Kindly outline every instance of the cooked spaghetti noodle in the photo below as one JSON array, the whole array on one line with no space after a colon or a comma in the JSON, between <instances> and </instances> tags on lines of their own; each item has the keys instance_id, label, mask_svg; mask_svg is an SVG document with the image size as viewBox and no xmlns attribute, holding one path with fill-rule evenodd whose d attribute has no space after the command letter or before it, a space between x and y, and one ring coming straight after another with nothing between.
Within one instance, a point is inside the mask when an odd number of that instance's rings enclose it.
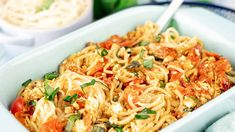
<instances>
[{"instance_id":1,"label":"cooked spaghetti noodle","mask_svg":"<svg viewBox=\"0 0 235 132\"><path fill-rule=\"evenodd\" d=\"M63 27L79 19L80 16L84 13L87 8L88 0L19 0L4 0L4 1L0 3L0 10L1 12L0 17L4 20L14 25L26 28L34 28L43 29Z\"/></svg>"},{"instance_id":2,"label":"cooked spaghetti noodle","mask_svg":"<svg viewBox=\"0 0 235 132\"><path fill-rule=\"evenodd\" d=\"M88 131L97 132L101 132L105 131L112 132L147 132L160 130L188 114L210 100L216 97L233 86L234 79L231 65L228 60L217 54L205 50L201 41L196 37L191 38L186 36L180 36L178 32L173 28L169 28L165 32L156 34L158 31L157 25L148 22L142 26L139 26L133 31L124 36L113 35L106 41L99 43L94 43L90 42L83 50L70 56L61 63L58 74L54 72L46 74L42 80L34 81L28 80L23 84L24 88L19 93L18 97L12 104L11 111L22 124L31 131L75 131L84 132Z\"/></svg>"}]
</instances>

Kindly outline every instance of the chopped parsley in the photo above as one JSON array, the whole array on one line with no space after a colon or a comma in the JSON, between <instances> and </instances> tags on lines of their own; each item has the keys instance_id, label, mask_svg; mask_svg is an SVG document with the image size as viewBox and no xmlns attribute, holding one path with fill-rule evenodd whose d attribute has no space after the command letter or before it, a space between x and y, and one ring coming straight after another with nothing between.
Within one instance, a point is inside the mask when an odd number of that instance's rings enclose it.
<instances>
[{"instance_id":1,"label":"chopped parsley","mask_svg":"<svg viewBox=\"0 0 235 132\"><path fill-rule=\"evenodd\" d=\"M153 66L153 60L151 59L147 60L144 60L143 63L144 67L147 68L152 68Z\"/></svg>"},{"instance_id":2,"label":"chopped parsley","mask_svg":"<svg viewBox=\"0 0 235 132\"><path fill-rule=\"evenodd\" d=\"M44 85L45 90L44 94L46 99L52 101L54 100L54 98L57 94L59 90L59 88L57 88L53 89L48 83L48 80L45 81L45 87Z\"/></svg>"},{"instance_id":3,"label":"chopped parsley","mask_svg":"<svg viewBox=\"0 0 235 132\"><path fill-rule=\"evenodd\" d=\"M27 102L27 105L30 106L36 106L36 102L33 100L31 100Z\"/></svg>"},{"instance_id":4,"label":"chopped parsley","mask_svg":"<svg viewBox=\"0 0 235 132\"><path fill-rule=\"evenodd\" d=\"M69 96L69 95L64 98L63 100L67 102L70 102L72 104L77 100L78 96L78 94L73 94L75 95Z\"/></svg>"},{"instance_id":5,"label":"chopped parsley","mask_svg":"<svg viewBox=\"0 0 235 132\"><path fill-rule=\"evenodd\" d=\"M138 76L139 75L138 72L133 72L134 76Z\"/></svg>"},{"instance_id":6,"label":"chopped parsley","mask_svg":"<svg viewBox=\"0 0 235 132\"><path fill-rule=\"evenodd\" d=\"M162 80L159 81L160 85L160 88L165 88L165 84L166 85L164 81Z\"/></svg>"},{"instance_id":7,"label":"chopped parsley","mask_svg":"<svg viewBox=\"0 0 235 132\"><path fill-rule=\"evenodd\" d=\"M44 76L44 80L52 80L58 77L59 75L55 70L54 72L46 73Z\"/></svg>"},{"instance_id":8,"label":"chopped parsley","mask_svg":"<svg viewBox=\"0 0 235 132\"><path fill-rule=\"evenodd\" d=\"M73 127L74 127L74 125L76 121L77 120L82 118L81 114L79 113L77 113L77 114L69 116L68 119L68 121L65 128L65 132L71 132Z\"/></svg>"},{"instance_id":9,"label":"chopped parsley","mask_svg":"<svg viewBox=\"0 0 235 132\"><path fill-rule=\"evenodd\" d=\"M82 88L83 89L86 87L94 85L96 81L95 79L92 79L91 82L85 83L79 86Z\"/></svg>"},{"instance_id":10,"label":"chopped parsley","mask_svg":"<svg viewBox=\"0 0 235 132\"><path fill-rule=\"evenodd\" d=\"M29 79L23 83L22 84L23 87L27 87L32 81L32 79Z\"/></svg>"},{"instance_id":11,"label":"chopped parsley","mask_svg":"<svg viewBox=\"0 0 235 132\"><path fill-rule=\"evenodd\" d=\"M141 41L140 43L139 41L139 46L145 46L149 44L149 42L145 41Z\"/></svg>"},{"instance_id":12,"label":"chopped parsley","mask_svg":"<svg viewBox=\"0 0 235 132\"><path fill-rule=\"evenodd\" d=\"M107 55L108 53L109 52L105 49L104 48L101 52L101 56L103 57Z\"/></svg>"},{"instance_id":13,"label":"chopped parsley","mask_svg":"<svg viewBox=\"0 0 235 132\"><path fill-rule=\"evenodd\" d=\"M140 67L142 65L137 61L132 61L131 64L126 67L127 69L131 69Z\"/></svg>"},{"instance_id":14,"label":"chopped parsley","mask_svg":"<svg viewBox=\"0 0 235 132\"><path fill-rule=\"evenodd\" d=\"M144 55L145 50L142 49L139 55L139 58L142 59Z\"/></svg>"},{"instance_id":15,"label":"chopped parsley","mask_svg":"<svg viewBox=\"0 0 235 132\"><path fill-rule=\"evenodd\" d=\"M156 111L150 110L152 109L144 108L141 112L135 115L135 118L138 119L143 119L141 120L149 118L150 117L149 114L156 114Z\"/></svg>"},{"instance_id":16,"label":"chopped parsley","mask_svg":"<svg viewBox=\"0 0 235 132\"><path fill-rule=\"evenodd\" d=\"M161 40L161 34L158 34L155 39L157 41L155 42L160 42Z\"/></svg>"}]
</instances>

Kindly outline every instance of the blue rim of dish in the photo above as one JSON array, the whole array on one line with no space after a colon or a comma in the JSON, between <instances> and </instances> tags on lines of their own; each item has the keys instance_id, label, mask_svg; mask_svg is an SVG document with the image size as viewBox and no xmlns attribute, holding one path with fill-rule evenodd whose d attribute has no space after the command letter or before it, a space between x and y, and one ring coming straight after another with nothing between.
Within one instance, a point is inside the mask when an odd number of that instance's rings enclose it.
<instances>
[{"instance_id":1,"label":"blue rim of dish","mask_svg":"<svg viewBox=\"0 0 235 132\"><path fill-rule=\"evenodd\" d=\"M220 9L235 13L235 10L233 9L218 5L209 3L201 2L183 2L183 5L193 6L197 6L211 8ZM152 1L149 3L143 5L163 5L171 3L169 2L171 1L163 2L157 2L153 0L154 1Z\"/></svg>"}]
</instances>

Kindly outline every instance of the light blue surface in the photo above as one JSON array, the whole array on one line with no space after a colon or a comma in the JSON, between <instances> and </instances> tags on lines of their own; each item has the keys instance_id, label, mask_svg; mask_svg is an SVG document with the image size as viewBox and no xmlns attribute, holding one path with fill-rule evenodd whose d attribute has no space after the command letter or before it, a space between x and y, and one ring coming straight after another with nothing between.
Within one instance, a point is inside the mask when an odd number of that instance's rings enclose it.
<instances>
[{"instance_id":1,"label":"light blue surface","mask_svg":"<svg viewBox=\"0 0 235 132\"><path fill-rule=\"evenodd\" d=\"M38 79L48 72L56 70L58 68L58 64L62 62L66 57L82 49L87 41L101 41L113 34L118 34L122 35L131 30L136 26L143 23L147 20L156 21L160 14L164 11L164 7L154 6L147 6L143 7L137 7L125 10L96 22L58 39L47 44L15 58L6 64L0 67L0 118L1 116L0 125L0 131L16 132L26 131L22 125L16 121L12 115L7 110L11 102L16 97L16 93L19 91L21 83L30 78ZM235 34L235 25L228 21L205 10L198 8L192 8L188 9L183 9L178 12L175 17L179 31L183 34L186 34L192 36L197 35L204 41L207 48L217 52L229 58L234 65L235 63L235 57L233 54L235 51L235 45L232 44L235 42L235 37L232 36ZM235 108L234 102L235 100L235 89L233 88L195 111L188 116L176 122L161 131L168 132L176 131L183 132L190 132L202 130L210 124L216 119Z\"/></svg>"}]
</instances>

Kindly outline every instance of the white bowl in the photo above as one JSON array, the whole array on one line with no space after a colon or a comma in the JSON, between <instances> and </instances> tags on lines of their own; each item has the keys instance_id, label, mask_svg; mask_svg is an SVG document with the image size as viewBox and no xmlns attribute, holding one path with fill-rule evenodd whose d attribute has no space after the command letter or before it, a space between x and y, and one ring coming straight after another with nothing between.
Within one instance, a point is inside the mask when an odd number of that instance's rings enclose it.
<instances>
[{"instance_id":1,"label":"white bowl","mask_svg":"<svg viewBox=\"0 0 235 132\"><path fill-rule=\"evenodd\" d=\"M3 51L3 47L1 47L4 44L9 53L13 53L10 55L13 57L21 53L26 51L30 48L39 46L44 44L59 37L64 35L77 29L92 22L93 18L93 0L87 0L87 7L81 16L75 21L65 26L60 28L44 29L28 29L16 26L7 22L2 19L0 19L0 29L3 31L0 31L0 52L0 56Z\"/></svg>"}]
</instances>

